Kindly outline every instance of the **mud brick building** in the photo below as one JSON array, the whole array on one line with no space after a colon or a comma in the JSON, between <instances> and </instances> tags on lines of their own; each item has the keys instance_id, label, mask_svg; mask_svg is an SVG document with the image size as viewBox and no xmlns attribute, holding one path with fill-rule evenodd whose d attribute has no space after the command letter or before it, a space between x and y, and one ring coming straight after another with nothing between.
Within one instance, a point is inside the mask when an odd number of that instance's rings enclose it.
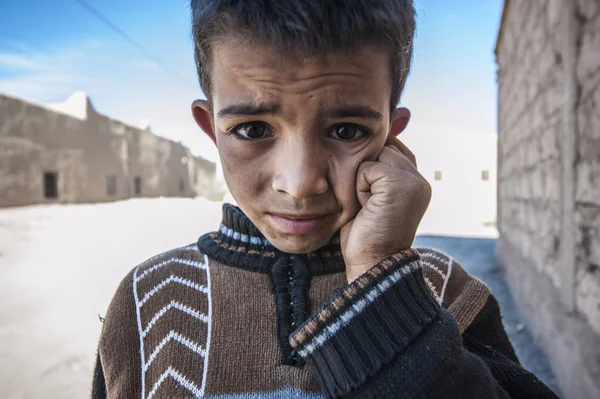
<instances>
[{"instance_id":1,"label":"mud brick building","mask_svg":"<svg viewBox=\"0 0 600 399\"><path fill-rule=\"evenodd\" d=\"M188 197L208 194L215 174L215 164L193 155L184 145L154 135L149 128L142 129L128 125L97 113L85 93L79 91L63 103L46 106L38 105L0 94L0 207L25 205L54 202L67 203L100 202L119 200L135 197L183 196Z\"/></svg>"},{"instance_id":2,"label":"mud brick building","mask_svg":"<svg viewBox=\"0 0 600 399\"><path fill-rule=\"evenodd\" d=\"M536 338L546 350L565 396L571 398L600 398L600 0L506 0L496 47L498 71L498 225L500 236L497 245L497 258Z\"/></svg>"}]
</instances>

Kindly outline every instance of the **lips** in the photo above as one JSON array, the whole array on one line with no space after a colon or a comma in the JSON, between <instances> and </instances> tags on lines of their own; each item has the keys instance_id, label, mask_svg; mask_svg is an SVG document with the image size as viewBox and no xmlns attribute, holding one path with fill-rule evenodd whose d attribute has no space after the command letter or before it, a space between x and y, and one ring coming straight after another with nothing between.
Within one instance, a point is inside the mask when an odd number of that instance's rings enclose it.
<instances>
[{"instance_id":1,"label":"lips","mask_svg":"<svg viewBox=\"0 0 600 399\"><path fill-rule=\"evenodd\" d=\"M274 213L268 215L281 231L291 234L307 234L317 229L323 225L326 220L328 215L311 215L305 214L301 215L293 214L272 214Z\"/></svg>"}]
</instances>

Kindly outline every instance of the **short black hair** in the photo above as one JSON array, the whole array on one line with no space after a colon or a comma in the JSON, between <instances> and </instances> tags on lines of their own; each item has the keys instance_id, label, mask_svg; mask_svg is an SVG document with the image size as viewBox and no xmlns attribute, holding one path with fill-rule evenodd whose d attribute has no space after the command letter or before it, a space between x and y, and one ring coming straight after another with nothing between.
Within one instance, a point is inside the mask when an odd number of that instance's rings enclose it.
<instances>
[{"instance_id":1,"label":"short black hair","mask_svg":"<svg viewBox=\"0 0 600 399\"><path fill-rule=\"evenodd\" d=\"M336 51L351 51L362 44L374 43L386 46L390 50L391 86L391 109L395 108L399 102L411 65L415 27L415 15L413 0L191 0L192 31L195 49L195 59L200 85L207 98L211 103L210 61L212 46L220 40L235 37L269 47L278 52L310 56Z\"/></svg>"}]
</instances>

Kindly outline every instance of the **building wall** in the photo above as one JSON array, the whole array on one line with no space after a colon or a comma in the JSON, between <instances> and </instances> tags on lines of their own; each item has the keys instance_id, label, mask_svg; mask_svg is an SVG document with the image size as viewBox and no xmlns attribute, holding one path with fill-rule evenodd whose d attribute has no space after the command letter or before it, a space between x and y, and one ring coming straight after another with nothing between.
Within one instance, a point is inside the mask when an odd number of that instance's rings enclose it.
<instances>
[{"instance_id":1,"label":"building wall","mask_svg":"<svg viewBox=\"0 0 600 399\"><path fill-rule=\"evenodd\" d=\"M576 235L576 271L575 282L576 306L599 335L600 333L600 0L580 0L576 11L581 22L577 31L576 65L575 65L577 92L575 116L577 129L575 164L575 205L577 234Z\"/></svg>"},{"instance_id":2,"label":"building wall","mask_svg":"<svg viewBox=\"0 0 600 399\"><path fill-rule=\"evenodd\" d=\"M136 128L108 118L95 112L86 96L83 104L85 117L79 118L0 94L0 206L16 206L58 201L66 203L111 201L136 196L134 181L137 176L142 180L142 197L207 195L215 172L215 165L191 154L189 150L178 143L158 137L149 131ZM45 172L57 173L58 198L52 201L44 197L43 178ZM116 190L114 196L107 192L108 179L114 179ZM202 176L201 182L191 177Z\"/></svg>"},{"instance_id":3,"label":"building wall","mask_svg":"<svg viewBox=\"0 0 600 399\"><path fill-rule=\"evenodd\" d=\"M600 270L600 2L596 0L511 0L505 2L496 51L498 71L498 225L500 236L497 247L497 256L538 340L545 346L565 395L574 398L600 397Z\"/></svg>"}]
</instances>

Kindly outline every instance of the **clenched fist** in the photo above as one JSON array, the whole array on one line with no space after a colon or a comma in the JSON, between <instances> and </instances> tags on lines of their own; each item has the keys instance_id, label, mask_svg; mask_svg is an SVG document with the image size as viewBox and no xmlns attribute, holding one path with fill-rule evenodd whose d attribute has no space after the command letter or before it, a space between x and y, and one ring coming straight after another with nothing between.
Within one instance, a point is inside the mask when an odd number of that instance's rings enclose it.
<instances>
[{"instance_id":1,"label":"clenched fist","mask_svg":"<svg viewBox=\"0 0 600 399\"><path fill-rule=\"evenodd\" d=\"M414 239L419 224L429 204L431 196L431 188L429 184L418 171L413 154L398 139L390 138L381 152L376 161L364 161L357 170L356 183L357 196L362 208L355 217L341 229L341 246L346 266L347 281L351 282L387 256L393 253L410 248Z\"/></svg>"}]
</instances>

